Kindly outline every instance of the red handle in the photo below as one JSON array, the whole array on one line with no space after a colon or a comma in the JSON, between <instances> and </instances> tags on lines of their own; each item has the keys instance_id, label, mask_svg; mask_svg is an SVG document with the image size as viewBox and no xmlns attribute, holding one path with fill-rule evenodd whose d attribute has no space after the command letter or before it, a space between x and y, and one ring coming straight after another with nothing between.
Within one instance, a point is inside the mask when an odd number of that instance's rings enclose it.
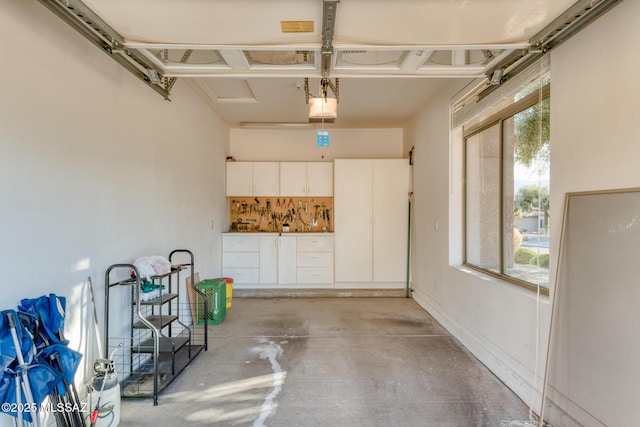
<instances>
[{"instance_id":1,"label":"red handle","mask_svg":"<svg viewBox=\"0 0 640 427\"><path fill-rule=\"evenodd\" d=\"M99 411L96 409L92 412L90 420L90 427L94 427L98 416Z\"/></svg>"}]
</instances>

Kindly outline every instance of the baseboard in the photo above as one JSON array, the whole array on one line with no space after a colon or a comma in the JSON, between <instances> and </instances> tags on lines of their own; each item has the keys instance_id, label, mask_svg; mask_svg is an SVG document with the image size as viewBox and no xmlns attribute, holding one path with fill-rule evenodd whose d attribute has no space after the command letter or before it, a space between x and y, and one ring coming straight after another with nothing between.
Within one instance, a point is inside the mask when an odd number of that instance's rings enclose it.
<instances>
[{"instance_id":1,"label":"baseboard","mask_svg":"<svg viewBox=\"0 0 640 427\"><path fill-rule=\"evenodd\" d=\"M341 282L337 281L335 284L335 289L402 289L406 289L406 282Z\"/></svg>"},{"instance_id":2,"label":"baseboard","mask_svg":"<svg viewBox=\"0 0 640 427\"><path fill-rule=\"evenodd\" d=\"M606 425L588 413L581 407L551 386L547 386L544 417L554 426L573 427L606 427Z\"/></svg>"},{"instance_id":3,"label":"baseboard","mask_svg":"<svg viewBox=\"0 0 640 427\"><path fill-rule=\"evenodd\" d=\"M383 297L387 298L392 297L405 297L405 291L397 289L234 289L233 292L233 298L314 298L349 297L355 298L358 297Z\"/></svg>"}]
</instances>

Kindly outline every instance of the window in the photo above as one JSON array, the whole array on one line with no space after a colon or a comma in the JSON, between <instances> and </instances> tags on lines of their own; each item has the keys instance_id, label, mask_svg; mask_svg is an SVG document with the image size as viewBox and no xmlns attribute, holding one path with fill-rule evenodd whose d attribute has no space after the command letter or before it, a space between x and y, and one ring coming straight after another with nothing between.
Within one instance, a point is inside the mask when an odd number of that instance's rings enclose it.
<instances>
[{"instance_id":1,"label":"window","mask_svg":"<svg viewBox=\"0 0 640 427\"><path fill-rule=\"evenodd\" d=\"M549 187L550 157L549 96L550 78L547 74L508 99L464 133L465 167L464 175L465 181L464 199L465 203L465 252L464 263L471 267L502 278L531 289L542 288L546 294L549 286Z\"/></svg>"}]
</instances>

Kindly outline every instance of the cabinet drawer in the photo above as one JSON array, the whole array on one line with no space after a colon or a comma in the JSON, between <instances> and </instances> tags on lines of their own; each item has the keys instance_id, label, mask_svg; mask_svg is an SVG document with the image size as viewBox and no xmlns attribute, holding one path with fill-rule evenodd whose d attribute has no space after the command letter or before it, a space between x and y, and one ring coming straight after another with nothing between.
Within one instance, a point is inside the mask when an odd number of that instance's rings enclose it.
<instances>
[{"instance_id":1,"label":"cabinet drawer","mask_svg":"<svg viewBox=\"0 0 640 427\"><path fill-rule=\"evenodd\" d=\"M222 264L223 268L259 268L260 264L259 261L260 257L258 252L225 252L222 256Z\"/></svg>"},{"instance_id":2,"label":"cabinet drawer","mask_svg":"<svg viewBox=\"0 0 640 427\"><path fill-rule=\"evenodd\" d=\"M222 238L222 248L223 252L258 252L260 248L260 241L259 236L255 235L239 234L235 235L224 235Z\"/></svg>"},{"instance_id":3,"label":"cabinet drawer","mask_svg":"<svg viewBox=\"0 0 640 427\"><path fill-rule=\"evenodd\" d=\"M333 267L333 252L298 252L297 255L297 267Z\"/></svg>"},{"instance_id":4,"label":"cabinet drawer","mask_svg":"<svg viewBox=\"0 0 640 427\"><path fill-rule=\"evenodd\" d=\"M297 236L297 248L298 252L333 252L334 246L333 236Z\"/></svg>"},{"instance_id":5,"label":"cabinet drawer","mask_svg":"<svg viewBox=\"0 0 640 427\"><path fill-rule=\"evenodd\" d=\"M223 268L222 271L224 277L229 277L234 279L234 283L241 284L255 284L259 283L259 269L255 268Z\"/></svg>"},{"instance_id":6,"label":"cabinet drawer","mask_svg":"<svg viewBox=\"0 0 640 427\"><path fill-rule=\"evenodd\" d=\"M320 267L316 268L297 268L297 279L298 283L305 284L318 284L333 283L333 268L329 267Z\"/></svg>"}]
</instances>

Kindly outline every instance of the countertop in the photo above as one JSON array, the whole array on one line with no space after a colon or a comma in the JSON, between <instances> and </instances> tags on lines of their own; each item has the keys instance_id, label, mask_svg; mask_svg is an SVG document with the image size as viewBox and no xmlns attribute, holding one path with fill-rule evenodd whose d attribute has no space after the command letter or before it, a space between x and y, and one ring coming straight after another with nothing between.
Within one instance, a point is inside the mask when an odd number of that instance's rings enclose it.
<instances>
[{"instance_id":1,"label":"countertop","mask_svg":"<svg viewBox=\"0 0 640 427\"><path fill-rule=\"evenodd\" d=\"M282 235L309 236L313 236L334 235L334 232L224 232L221 234L230 235L236 235L240 234L253 235Z\"/></svg>"}]
</instances>

